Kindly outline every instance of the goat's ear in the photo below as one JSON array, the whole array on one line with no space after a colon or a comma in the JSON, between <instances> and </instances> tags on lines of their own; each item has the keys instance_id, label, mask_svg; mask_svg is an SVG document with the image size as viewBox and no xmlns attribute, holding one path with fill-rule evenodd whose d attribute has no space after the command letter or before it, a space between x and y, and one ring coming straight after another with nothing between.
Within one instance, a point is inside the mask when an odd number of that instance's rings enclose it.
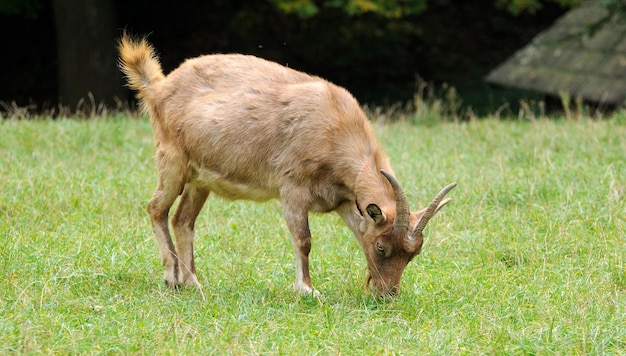
<instances>
[{"instance_id":1,"label":"goat's ear","mask_svg":"<svg viewBox=\"0 0 626 356\"><path fill-rule=\"evenodd\" d=\"M383 211L375 204L369 204L366 209L367 213L372 220L378 225L382 223L386 220L386 217Z\"/></svg>"}]
</instances>

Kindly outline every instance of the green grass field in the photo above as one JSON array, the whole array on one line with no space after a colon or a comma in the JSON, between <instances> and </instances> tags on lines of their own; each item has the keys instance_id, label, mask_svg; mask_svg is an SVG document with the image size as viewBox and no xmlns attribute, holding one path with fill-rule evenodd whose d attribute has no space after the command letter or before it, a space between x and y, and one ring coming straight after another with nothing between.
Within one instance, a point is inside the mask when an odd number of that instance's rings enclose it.
<instances>
[{"instance_id":1,"label":"green grass field","mask_svg":"<svg viewBox=\"0 0 626 356\"><path fill-rule=\"evenodd\" d=\"M175 291L165 288L159 256L144 208L155 185L152 139L148 120L117 118L89 120L0 121L0 354L343 354L347 355L414 354L626 354L626 113L600 121L578 120L499 121L494 119L452 123L374 125L414 208L425 206L435 193L448 182L457 181L459 186L449 194L454 200L427 226L424 250L405 270L400 296L391 302L380 302L365 293L365 259L351 233L334 214L312 216L313 248L311 266L314 285L323 294L320 299L295 294L291 288L294 277L292 246L278 203L229 202L212 195L197 222L196 262L204 297L194 289Z\"/></svg>"}]
</instances>

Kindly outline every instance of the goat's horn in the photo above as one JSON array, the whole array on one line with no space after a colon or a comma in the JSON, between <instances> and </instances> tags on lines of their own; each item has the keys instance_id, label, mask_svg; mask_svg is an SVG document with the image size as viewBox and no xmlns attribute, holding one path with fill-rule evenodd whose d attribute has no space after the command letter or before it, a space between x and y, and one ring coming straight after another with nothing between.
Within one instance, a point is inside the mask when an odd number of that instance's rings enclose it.
<instances>
[{"instance_id":1,"label":"goat's horn","mask_svg":"<svg viewBox=\"0 0 626 356\"><path fill-rule=\"evenodd\" d=\"M410 211L407 199L405 194L399 182L395 178L395 177L385 170L379 171L384 175L391 185L393 189L396 199L396 217L394 221L394 230L401 232L407 232L409 228Z\"/></svg>"},{"instance_id":2,"label":"goat's horn","mask_svg":"<svg viewBox=\"0 0 626 356\"><path fill-rule=\"evenodd\" d=\"M425 227L429 221L439 208L449 202L449 199L442 201L446 194L456 186L456 182L455 182L448 185L441 190L432 201L423 214L420 218L414 230L410 235L411 238L414 238L422 233Z\"/></svg>"}]
</instances>

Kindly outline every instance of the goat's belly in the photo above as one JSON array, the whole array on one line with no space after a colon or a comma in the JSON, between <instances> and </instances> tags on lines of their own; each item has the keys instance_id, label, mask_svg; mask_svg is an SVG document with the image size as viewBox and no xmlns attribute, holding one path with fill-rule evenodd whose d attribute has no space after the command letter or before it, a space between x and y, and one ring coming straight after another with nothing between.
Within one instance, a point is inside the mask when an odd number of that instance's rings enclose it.
<instances>
[{"instance_id":1,"label":"goat's belly","mask_svg":"<svg viewBox=\"0 0 626 356\"><path fill-rule=\"evenodd\" d=\"M207 188L212 192L228 199L235 200L241 199L245 200L266 201L278 197L278 190L267 188L253 182L234 182L225 178L219 173L208 170L199 170L193 179L193 182Z\"/></svg>"}]
</instances>

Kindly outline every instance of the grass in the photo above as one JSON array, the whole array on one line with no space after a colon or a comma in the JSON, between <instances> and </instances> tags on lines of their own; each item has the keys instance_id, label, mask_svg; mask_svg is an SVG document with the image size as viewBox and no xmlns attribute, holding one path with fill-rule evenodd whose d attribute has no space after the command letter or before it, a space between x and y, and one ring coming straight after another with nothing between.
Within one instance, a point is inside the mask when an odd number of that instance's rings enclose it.
<instances>
[{"instance_id":1,"label":"grass","mask_svg":"<svg viewBox=\"0 0 626 356\"><path fill-rule=\"evenodd\" d=\"M0 353L33 354L401 354L626 354L626 115L622 113L603 121L575 120L501 121L489 118L465 123L396 124L374 126L414 207L424 206L443 185L454 180L460 184L450 195L455 200L428 225L423 253L405 271L400 296L391 302L379 302L364 292L365 260L352 235L336 215L313 215L311 221L313 235L312 276L323 298L301 297L291 291L294 266L289 236L277 203L230 202L211 196L198 221L196 252L200 283L204 285L205 301L196 290L170 291L164 286L159 258L144 208L155 184L151 132L146 120L117 118L89 120L0 121Z\"/></svg>"}]
</instances>

